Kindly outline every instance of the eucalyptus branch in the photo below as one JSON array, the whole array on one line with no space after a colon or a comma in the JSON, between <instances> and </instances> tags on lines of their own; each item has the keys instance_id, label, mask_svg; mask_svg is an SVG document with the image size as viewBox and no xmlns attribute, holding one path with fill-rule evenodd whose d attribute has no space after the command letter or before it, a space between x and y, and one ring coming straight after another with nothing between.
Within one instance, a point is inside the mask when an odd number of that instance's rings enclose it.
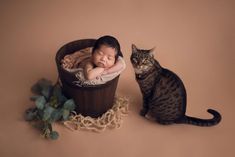
<instances>
[{"instance_id":1,"label":"eucalyptus branch","mask_svg":"<svg viewBox=\"0 0 235 157\"><path fill-rule=\"evenodd\" d=\"M35 126L41 130L42 134L43 137L53 139L57 139L59 135L56 131L53 131L52 124L57 121L61 121L68 120L71 110L72 112L75 108L75 104L73 100L71 99L66 98L62 92L62 91L61 87L59 83L59 79L58 77L56 83L52 85L52 81L44 79L40 79L37 83L33 85L31 89L34 94L37 94L33 96L32 95L31 100L35 102L35 106L36 107L27 109L25 113L25 120L28 121L33 122Z\"/></svg>"}]
</instances>

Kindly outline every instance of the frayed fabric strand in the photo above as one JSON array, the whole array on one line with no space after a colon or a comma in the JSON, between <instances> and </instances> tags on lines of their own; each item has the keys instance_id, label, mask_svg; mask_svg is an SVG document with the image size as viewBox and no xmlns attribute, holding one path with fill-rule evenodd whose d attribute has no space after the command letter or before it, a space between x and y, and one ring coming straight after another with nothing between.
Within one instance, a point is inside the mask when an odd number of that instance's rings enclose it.
<instances>
[{"instance_id":1,"label":"frayed fabric strand","mask_svg":"<svg viewBox=\"0 0 235 157\"><path fill-rule=\"evenodd\" d=\"M121 97L115 97L114 103L113 107L101 116L97 118L93 118L89 116L84 116L75 112L72 112L72 115L71 115L69 120L62 123L66 126L66 127L73 131L76 130L87 130L97 132L101 132L107 129L107 128L111 129L120 128L123 121L123 116L128 114L128 108L129 102L127 98Z\"/></svg>"}]
</instances>

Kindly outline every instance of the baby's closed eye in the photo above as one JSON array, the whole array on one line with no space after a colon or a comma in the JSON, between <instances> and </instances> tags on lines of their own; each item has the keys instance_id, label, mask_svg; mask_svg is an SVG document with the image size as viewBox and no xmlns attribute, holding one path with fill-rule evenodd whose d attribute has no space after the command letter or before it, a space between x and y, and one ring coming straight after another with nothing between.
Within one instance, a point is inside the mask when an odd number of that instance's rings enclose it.
<instances>
[{"instance_id":1,"label":"baby's closed eye","mask_svg":"<svg viewBox=\"0 0 235 157\"><path fill-rule=\"evenodd\" d=\"M109 55L108 60L113 60L115 58L111 56L110 57Z\"/></svg>"}]
</instances>

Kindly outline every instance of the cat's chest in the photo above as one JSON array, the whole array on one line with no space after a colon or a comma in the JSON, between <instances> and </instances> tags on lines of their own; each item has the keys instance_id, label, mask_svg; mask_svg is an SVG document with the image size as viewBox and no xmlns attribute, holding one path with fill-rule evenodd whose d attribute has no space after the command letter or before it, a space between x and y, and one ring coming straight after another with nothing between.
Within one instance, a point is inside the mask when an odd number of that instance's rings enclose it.
<instances>
[{"instance_id":1,"label":"cat's chest","mask_svg":"<svg viewBox=\"0 0 235 157\"><path fill-rule=\"evenodd\" d=\"M147 76L147 77L143 79L139 79L138 76L136 79L139 85L142 92L142 93L149 94L154 86L155 86L156 77L154 73L151 74Z\"/></svg>"}]
</instances>

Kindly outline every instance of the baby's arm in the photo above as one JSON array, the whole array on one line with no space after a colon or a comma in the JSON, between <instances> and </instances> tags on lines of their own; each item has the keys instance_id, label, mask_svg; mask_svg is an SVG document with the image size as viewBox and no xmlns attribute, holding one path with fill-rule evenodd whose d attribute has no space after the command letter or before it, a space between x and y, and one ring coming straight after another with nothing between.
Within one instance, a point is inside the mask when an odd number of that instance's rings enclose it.
<instances>
[{"instance_id":1,"label":"baby's arm","mask_svg":"<svg viewBox=\"0 0 235 157\"><path fill-rule=\"evenodd\" d=\"M85 77L87 80L91 80L96 78L96 77L101 75L104 71L104 68L100 67L95 67L94 69L94 66L92 62L88 61L85 66L84 71Z\"/></svg>"},{"instance_id":2,"label":"baby's arm","mask_svg":"<svg viewBox=\"0 0 235 157\"><path fill-rule=\"evenodd\" d=\"M118 58L117 62L111 67L110 68L105 70L103 73L103 74L107 74L117 72L124 68L125 67L125 63L122 58Z\"/></svg>"}]
</instances>

